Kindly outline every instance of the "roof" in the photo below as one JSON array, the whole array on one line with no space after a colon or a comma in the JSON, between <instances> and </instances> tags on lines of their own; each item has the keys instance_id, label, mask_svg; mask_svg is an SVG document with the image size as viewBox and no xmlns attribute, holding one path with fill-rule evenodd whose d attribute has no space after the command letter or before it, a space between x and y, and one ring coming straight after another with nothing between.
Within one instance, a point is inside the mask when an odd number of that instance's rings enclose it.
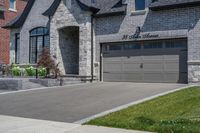
<instances>
[{"instance_id":1,"label":"roof","mask_svg":"<svg viewBox=\"0 0 200 133\"><path fill-rule=\"evenodd\" d=\"M151 3L149 8L152 10L157 10L170 9L174 8L183 7L188 6L186 7L191 6L196 6L200 5L200 0L154 0L154 1L152 4Z\"/></svg>"},{"instance_id":2,"label":"roof","mask_svg":"<svg viewBox=\"0 0 200 133\"><path fill-rule=\"evenodd\" d=\"M117 15L121 14L125 14L126 12L127 5L125 4L123 4L123 0L96 0L96 2L95 6L101 10L98 12L97 12L96 16L100 16L111 15L117 14ZM88 0L84 0L86 1Z\"/></svg>"},{"instance_id":3,"label":"roof","mask_svg":"<svg viewBox=\"0 0 200 133\"><path fill-rule=\"evenodd\" d=\"M61 1L62 0L54 0L53 4L43 13L43 15L48 16L53 16L59 5ZM84 3L79 0L76 0L81 8L86 11L90 11L95 12L95 13L99 11L99 9L94 6L90 5L88 5Z\"/></svg>"},{"instance_id":4,"label":"roof","mask_svg":"<svg viewBox=\"0 0 200 133\"><path fill-rule=\"evenodd\" d=\"M96 2L94 3L91 2L91 0L76 0L81 8L86 11L91 11L98 16L107 15L124 14L126 13L126 5L122 3L122 0L96 0ZM36 0L29 0L22 14L18 16L14 19L8 23L4 26L2 27L5 28L17 28L21 27L24 23L35 1ZM50 7L43 13L43 15L48 16L53 16L59 5L61 1L62 0L54 0L54 1Z\"/></svg>"},{"instance_id":5,"label":"roof","mask_svg":"<svg viewBox=\"0 0 200 133\"><path fill-rule=\"evenodd\" d=\"M93 4L91 0L75 0L77 1L79 5L83 10L95 12L94 13L99 16L101 15L105 15L112 14L112 15L117 13L117 14L121 13L125 13L126 11L126 5L122 3L122 0L96 0ZM51 5L49 9L46 10L43 14L43 15L48 16L52 16L55 12L57 8L58 7L61 0L55 0L53 4Z\"/></svg>"},{"instance_id":6,"label":"roof","mask_svg":"<svg viewBox=\"0 0 200 133\"><path fill-rule=\"evenodd\" d=\"M34 5L35 0L28 0L28 2L23 12L14 19L12 20L4 26L1 28L17 28L22 26L20 25L23 25L29 13L32 8L33 3Z\"/></svg>"}]
</instances>

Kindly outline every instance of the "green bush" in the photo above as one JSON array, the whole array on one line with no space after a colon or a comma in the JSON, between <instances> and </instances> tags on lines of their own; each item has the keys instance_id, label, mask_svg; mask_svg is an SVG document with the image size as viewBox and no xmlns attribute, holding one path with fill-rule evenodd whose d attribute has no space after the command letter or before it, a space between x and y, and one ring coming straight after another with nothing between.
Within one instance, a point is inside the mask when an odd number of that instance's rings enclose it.
<instances>
[{"instance_id":1,"label":"green bush","mask_svg":"<svg viewBox=\"0 0 200 133\"><path fill-rule=\"evenodd\" d=\"M41 68L38 68L38 76L45 77L46 77L47 73L47 69L43 67L39 67Z\"/></svg>"},{"instance_id":2,"label":"green bush","mask_svg":"<svg viewBox=\"0 0 200 133\"><path fill-rule=\"evenodd\" d=\"M15 76L20 76L21 75L21 71L20 67L14 64L13 64L11 68L12 75Z\"/></svg>"},{"instance_id":3,"label":"green bush","mask_svg":"<svg viewBox=\"0 0 200 133\"><path fill-rule=\"evenodd\" d=\"M28 65L30 66L27 66L27 68L25 68L27 76L36 76L36 69L32 66Z\"/></svg>"}]
</instances>

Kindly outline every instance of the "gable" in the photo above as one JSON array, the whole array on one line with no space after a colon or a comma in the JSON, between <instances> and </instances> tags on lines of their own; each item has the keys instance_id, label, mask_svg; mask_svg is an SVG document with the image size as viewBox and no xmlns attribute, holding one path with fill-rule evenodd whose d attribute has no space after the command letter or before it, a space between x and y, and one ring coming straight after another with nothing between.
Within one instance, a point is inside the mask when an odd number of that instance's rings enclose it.
<instances>
[{"instance_id":1,"label":"gable","mask_svg":"<svg viewBox=\"0 0 200 133\"><path fill-rule=\"evenodd\" d=\"M126 5L122 3L122 0L96 0L93 4L91 0L76 0L79 5L80 6L82 10L88 11L92 11L92 12L97 15L95 16L105 15L112 14L110 15L124 13L126 12ZM49 9L46 10L43 14L43 15L48 16L53 16L53 15L55 12L61 1L62 0L55 0L54 2Z\"/></svg>"}]
</instances>

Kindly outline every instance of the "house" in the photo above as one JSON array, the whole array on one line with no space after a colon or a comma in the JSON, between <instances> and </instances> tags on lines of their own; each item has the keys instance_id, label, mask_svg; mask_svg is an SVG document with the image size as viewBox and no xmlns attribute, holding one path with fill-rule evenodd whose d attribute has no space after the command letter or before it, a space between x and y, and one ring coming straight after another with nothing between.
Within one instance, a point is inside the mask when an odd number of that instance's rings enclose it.
<instances>
[{"instance_id":1,"label":"house","mask_svg":"<svg viewBox=\"0 0 200 133\"><path fill-rule=\"evenodd\" d=\"M19 16L3 27L11 30L11 62L22 64L36 64L43 48L48 48L59 64L60 69L64 75L70 74L74 75L95 77L103 81L142 82L180 83L196 82L200 82L200 0L109 0L29 0L24 12ZM19 45L19 48L14 47Z\"/></svg>"},{"instance_id":2,"label":"house","mask_svg":"<svg viewBox=\"0 0 200 133\"><path fill-rule=\"evenodd\" d=\"M27 2L27 0L0 0L0 27L4 25L20 14L23 10ZM9 64L10 42L10 30L6 29L0 28L0 63L4 63Z\"/></svg>"}]
</instances>

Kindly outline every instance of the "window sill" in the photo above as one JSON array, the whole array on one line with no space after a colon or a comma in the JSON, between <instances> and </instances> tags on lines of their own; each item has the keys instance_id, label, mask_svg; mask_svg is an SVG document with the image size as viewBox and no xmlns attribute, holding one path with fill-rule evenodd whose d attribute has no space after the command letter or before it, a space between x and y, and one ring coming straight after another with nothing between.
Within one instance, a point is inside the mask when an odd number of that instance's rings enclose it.
<instances>
[{"instance_id":1,"label":"window sill","mask_svg":"<svg viewBox=\"0 0 200 133\"><path fill-rule=\"evenodd\" d=\"M9 8L8 10L13 12L17 12L17 10L15 9Z\"/></svg>"},{"instance_id":2,"label":"window sill","mask_svg":"<svg viewBox=\"0 0 200 133\"><path fill-rule=\"evenodd\" d=\"M140 10L136 11L132 11L131 14L133 16L141 15L145 15L147 11L145 10Z\"/></svg>"}]
</instances>

